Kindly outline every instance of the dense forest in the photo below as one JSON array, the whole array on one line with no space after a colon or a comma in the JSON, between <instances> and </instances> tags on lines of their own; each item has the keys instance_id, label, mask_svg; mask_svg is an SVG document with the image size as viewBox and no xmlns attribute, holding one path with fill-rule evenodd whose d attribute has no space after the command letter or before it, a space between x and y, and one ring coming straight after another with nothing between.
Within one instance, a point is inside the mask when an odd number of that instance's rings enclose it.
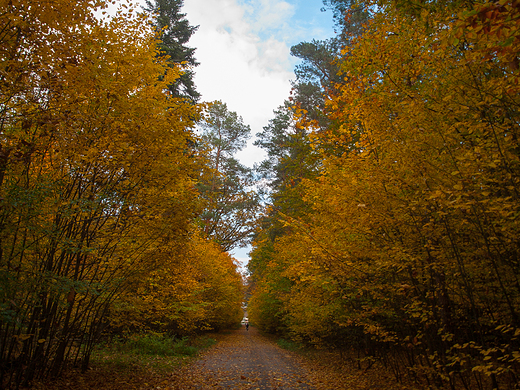
<instances>
[{"instance_id":1,"label":"dense forest","mask_svg":"<svg viewBox=\"0 0 520 390\"><path fill-rule=\"evenodd\" d=\"M257 197L246 191L247 172L231 155L242 146L237 140L230 150L225 139L216 140L222 129L242 124L239 118L222 104L214 106L200 103L190 72L196 65L192 51L186 44L194 30L180 12L181 1L161 1L147 4L149 12L136 12L124 4L116 15L102 18L107 6L104 1L2 0L0 8L0 388L23 386L38 378L59 375L67 361L86 369L94 346L105 334L152 331L182 336L235 325L242 318L243 280L232 257L227 252L250 230ZM220 165L213 162L216 149L223 148ZM205 136L196 134L196 124L205 124ZM236 222L228 233L222 220ZM233 187L225 179L233 174ZM246 202L250 213L240 211Z\"/></svg>"},{"instance_id":2,"label":"dense forest","mask_svg":"<svg viewBox=\"0 0 520 390\"><path fill-rule=\"evenodd\" d=\"M378 360L386 365L399 378L412 378L423 388L480 389L513 389L519 387L520 373L519 193L520 185L519 103L520 1L419 1L383 0L360 3L332 0L324 2L334 11L338 35L327 41L304 42L291 49L303 62L297 67L293 93L256 141L270 156L260 167L270 182L270 200L255 237L250 262L252 296L249 306L251 320L263 328L318 347L354 351L365 364Z\"/></svg>"},{"instance_id":3,"label":"dense forest","mask_svg":"<svg viewBox=\"0 0 520 390\"><path fill-rule=\"evenodd\" d=\"M183 0L151 0L137 10L123 3L116 14L109 16L105 0L0 0L0 387L17 388L38 379L59 376L69 363L87 369L94 347L106 336L152 332L180 337L231 327L240 322L245 295L252 325L307 346L338 350L368 367L375 361L384 365L400 380L413 380L420 388L481 389L517 389L520 384L520 229L519 220L520 142L520 1L418 0L323 0L324 9L333 11L336 35L327 40L303 42L290 48L298 60L292 91L254 141L269 156L252 171L235 158L252 134L249 126L223 102L203 102L192 79L197 66L196 49L187 45L197 27L191 26L182 11ZM249 243L252 247L246 282L229 250Z\"/></svg>"}]
</instances>

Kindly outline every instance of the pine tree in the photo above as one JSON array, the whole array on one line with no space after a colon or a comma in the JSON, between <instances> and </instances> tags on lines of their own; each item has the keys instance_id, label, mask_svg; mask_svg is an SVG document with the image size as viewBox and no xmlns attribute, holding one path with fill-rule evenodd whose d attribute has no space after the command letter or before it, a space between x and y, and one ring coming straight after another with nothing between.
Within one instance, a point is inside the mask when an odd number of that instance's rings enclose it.
<instances>
[{"instance_id":1,"label":"pine tree","mask_svg":"<svg viewBox=\"0 0 520 390\"><path fill-rule=\"evenodd\" d=\"M198 26L190 26L189 21L185 18L186 14L181 13L181 9L183 5L183 0L147 0L144 10L152 14L153 23L157 31L161 31L161 40L159 47L162 55L170 56L169 61L173 64L178 64L182 63L186 65L185 71L177 81L168 87L174 96L188 99L195 103L200 99L200 93L196 89L193 79L194 75L193 68L199 65L194 56L195 48L191 48L186 45L193 34L197 30Z\"/></svg>"},{"instance_id":2,"label":"pine tree","mask_svg":"<svg viewBox=\"0 0 520 390\"><path fill-rule=\"evenodd\" d=\"M250 128L236 112L230 111L225 103L218 101L211 105L206 119L202 126L202 140L211 160L209 164L209 175L199 183L199 189L203 198L206 202L206 207L201 216L201 222L206 235L212 238L226 251L235 247L247 245L255 228L255 222L259 208L259 196L251 189L255 179L251 168L243 165L235 158L235 154L243 148L250 136Z\"/></svg>"}]
</instances>

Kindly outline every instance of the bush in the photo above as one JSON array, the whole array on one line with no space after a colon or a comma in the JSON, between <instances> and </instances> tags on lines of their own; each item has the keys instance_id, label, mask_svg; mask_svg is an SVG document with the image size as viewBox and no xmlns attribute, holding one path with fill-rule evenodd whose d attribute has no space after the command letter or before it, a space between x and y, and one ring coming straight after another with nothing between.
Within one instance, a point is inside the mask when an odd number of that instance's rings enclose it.
<instances>
[{"instance_id":1,"label":"bush","mask_svg":"<svg viewBox=\"0 0 520 390\"><path fill-rule=\"evenodd\" d=\"M290 341L282 338L277 341L277 345L284 349L292 351L296 351L302 349L303 347L302 345L296 342Z\"/></svg>"},{"instance_id":2,"label":"bush","mask_svg":"<svg viewBox=\"0 0 520 390\"><path fill-rule=\"evenodd\" d=\"M194 356L202 349L207 348L214 344L215 340L208 337L201 337L190 341L188 337L178 338L155 333L149 333L145 334L135 334L125 339L117 338L99 347L100 351L104 350L106 351L111 350L122 354L137 355L144 355L167 356L173 357L178 356Z\"/></svg>"}]
</instances>

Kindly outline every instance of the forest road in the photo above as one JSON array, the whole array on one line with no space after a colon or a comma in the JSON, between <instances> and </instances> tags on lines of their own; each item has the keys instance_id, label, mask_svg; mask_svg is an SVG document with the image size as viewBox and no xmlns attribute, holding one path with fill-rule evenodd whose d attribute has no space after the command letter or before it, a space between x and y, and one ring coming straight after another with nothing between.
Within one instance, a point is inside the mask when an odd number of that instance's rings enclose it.
<instances>
[{"instance_id":1,"label":"forest road","mask_svg":"<svg viewBox=\"0 0 520 390\"><path fill-rule=\"evenodd\" d=\"M281 348L267 338L260 335L256 328L250 327L248 332L243 325L241 329L233 331L222 339L217 345L210 349L198 360L187 368L188 372L184 372L186 389L236 389L265 390L298 389L316 389L310 384L311 380L306 369L298 363L298 359L291 353Z\"/></svg>"}]
</instances>

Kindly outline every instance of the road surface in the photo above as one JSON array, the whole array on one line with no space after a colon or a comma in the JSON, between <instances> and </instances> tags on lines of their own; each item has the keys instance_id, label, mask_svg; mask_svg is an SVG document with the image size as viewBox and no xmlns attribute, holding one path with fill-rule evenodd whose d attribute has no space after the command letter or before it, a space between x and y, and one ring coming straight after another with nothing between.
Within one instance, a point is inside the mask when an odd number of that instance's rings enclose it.
<instances>
[{"instance_id":1,"label":"road surface","mask_svg":"<svg viewBox=\"0 0 520 390\"><path fill-rule=\"evenodd\" d=\"M311 390L316 389L310 383L310 378L305 368L299 364L295 355L279 347L270 340L260 335L255 327L250 327L247 332L244 325L241 329L233 331L224 338L187 369L185 386L189 389L240 389L263 390L296 389L304 389Z\"/></svg>"}]
</instances>

